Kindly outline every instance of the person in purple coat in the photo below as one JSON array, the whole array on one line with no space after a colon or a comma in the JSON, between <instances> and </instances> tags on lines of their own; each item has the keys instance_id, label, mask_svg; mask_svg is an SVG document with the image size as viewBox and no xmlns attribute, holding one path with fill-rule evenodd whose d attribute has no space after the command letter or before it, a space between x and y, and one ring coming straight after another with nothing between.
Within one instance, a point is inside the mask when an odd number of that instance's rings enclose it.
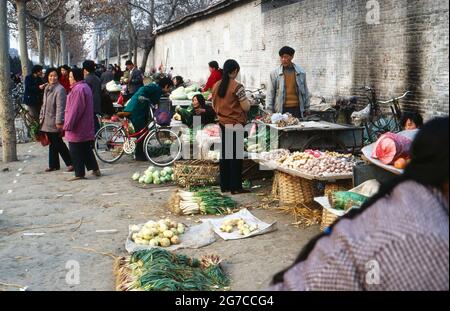
<instances>
[{"instance_id":1,"label":"person in purple coat","mask_svg":"<svg viewBox=\"0 0 450 311\"><path fill-rule=\"evenodd\" d=\"M69 148L75 171L75 177L70 179L71 181L75 180L86 179L85 174L85 168L89 171L93 171L94 176L100 177L101 173L92 148L92 145L95 138L94 125L94 107L92 90L84 80L83 70L79 69L73 69L69 76L69 80L71 85L71 91L67 98L64 127L65 135L66 139L69 143Z\"/></svg>"}]
</instances>

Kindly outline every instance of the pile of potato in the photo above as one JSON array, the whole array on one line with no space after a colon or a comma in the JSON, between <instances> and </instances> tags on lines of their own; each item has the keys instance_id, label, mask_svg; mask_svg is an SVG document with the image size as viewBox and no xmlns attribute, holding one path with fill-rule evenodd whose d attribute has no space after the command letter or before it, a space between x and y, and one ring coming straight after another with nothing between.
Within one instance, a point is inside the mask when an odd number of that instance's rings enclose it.
<instances>
[{"instance_id":1,"label":"pile of potato","mask_svg":"<svg viewBox=\"0 0 450 311\"><path fill-rule=\"evenodd\" d=\"M133 225L131 228L132 234L132 241L139 245L146 245L154 247L160 246L161 247L168 247L172 245L176 245L181 243L179 236L185 233L185 227L182 223L178 223L169 219L165 219L157 222L153 221L148 221L145 225L141 227L137 225Z\"/></svg>"},{"instance_id":2,"label":"pile of potato","mask_svg":"<svg viewBox=\"0 0 450 311\"><path fill-rule=\"evenodd\" d=\"M290 155L281 157L277 162L283 167L305 172L306 173L316 176L331 175L335 175L352 174L354 165L355 165L355 161L352 155L341 154L333 152L326 152L319 155L319 154L314 155L310 153L300 152L295 152Z\"/></svg>"},{"instance_id":3,"label":"pile of potato","mask_svg":"<svg viewBox=\"0 0 450 311\"><path fill-rule=\"evenodd\" d=\"M237 229L241 235L245 236L250 235L250 234L258 229L258 225L250 225L245 222L242 218L238 219L229 219L223 222L223 223L220 228L221 232L232 233L237 227Z\"/></svg>"}]
</instances>

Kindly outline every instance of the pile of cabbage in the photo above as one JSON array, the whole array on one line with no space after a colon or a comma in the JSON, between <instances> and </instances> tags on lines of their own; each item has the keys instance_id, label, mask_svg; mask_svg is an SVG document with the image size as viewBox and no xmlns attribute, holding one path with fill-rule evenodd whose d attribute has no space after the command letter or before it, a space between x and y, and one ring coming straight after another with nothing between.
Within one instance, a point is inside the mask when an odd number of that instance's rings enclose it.
<instances>
[{"instance_id":1,"label":"pile of cabbage","mask_svg":"<svg viewBox=\"0 0 450 311\"><path fill-rule=\"evenodd\" d=\"M193 85L186 87L181 86L174 90L169 97L169 99L174 100L192 100L195 95L197 95L201 94L207 100L211 92L207 92L203 93L198 91L199 87L197 85L193 84Z\"/></svg>"},{"instance_id":2,"label":"pile of cabbage","mask_svg":"<svg viewBox=\"0 0 450 311\"><path fill-rule=\"evenodd\" d=\"M156 169L154 166L150 166L142 175L138 172L134 173L132 177L132 180L136 181L142 184L153 184L158 185L168 183L174 181L174 173L172 168L170 167L165 167L164 169L160 170Z\"/></svg>"}]
</instances>

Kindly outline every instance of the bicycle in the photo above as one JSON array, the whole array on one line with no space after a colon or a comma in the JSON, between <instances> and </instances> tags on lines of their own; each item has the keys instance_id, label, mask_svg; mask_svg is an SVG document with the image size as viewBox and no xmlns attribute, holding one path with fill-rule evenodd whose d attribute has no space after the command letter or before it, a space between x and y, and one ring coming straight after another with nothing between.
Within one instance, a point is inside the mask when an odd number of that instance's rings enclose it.
<instances>
[{"instance_id":1,"label":"bicycle","mask_svg":"<svg viewBox=\"0 0 450 311\"><path fill-rule=\"evenodd\" d=\"M136 149L137 144L143 142L144 152L147 159L156 166L166 166L171 164L180 158L181 154L181 141L178 135L168 128L163 128L157 124L153 111L155 107L151 104L150 115L150 123L140 131L133 133L130 131L130 127L128 119L124 118L119 125L115 124L108 124L102 127L96 134L94 150L96 155L102 162L112 164L119 160L124 154L133 155Z\"/></svg>"},{"instance_id":2,"label":"bicycle","mask_svg":"<svg viewBox=\"0 0 450 311\"><path fill-rule=\"evenodd\" d=\"M265 102L266 96L264 92L263 93L264 88L260 88L253 91L247 89L246 92L247 96L249 99L251 103L251 108L247 115L248 119L249 120L253 120L257 118L258 117L262 117L265 113Z\"/></svg>"},{"instance_id":3,"label":"bicycle","mask_svg":"<svg viewBox=\"0 0 450 311\"><path fill-rule=\"evenodd\" d=\"M387 132L401 132L401 121L402 113L399 101L413 92L407 91L401 96L385 101L378 101L377 98L375 89L365 86L359 89L366 92L366 96L369 102L369 103L363 110L354 112L351 114L352 123L357 126L364 126L365 128L364 138L368 144L375 142L379 137L381 135ZM390 105L390 113L386 113L382 106Z\"/></svg>"},{"instance_id":4,"label":"bicycle","mask_svg":"<svg viewBox=\"0 0 450 311\"><path fill-rule=\"evenodd\" d=\"M25 130L17 128L18 133L17 133L20 138L25 141L25 138L33 138L39 129L39 122L35 118L31 116L28 110L22 101L23 96L24 92L23 85L22 83L18 83L11 91L11 98L13 103L14 109L14 116L15 120L20 118L20 122L25 126Z\"/></svg>"}]
</instances>

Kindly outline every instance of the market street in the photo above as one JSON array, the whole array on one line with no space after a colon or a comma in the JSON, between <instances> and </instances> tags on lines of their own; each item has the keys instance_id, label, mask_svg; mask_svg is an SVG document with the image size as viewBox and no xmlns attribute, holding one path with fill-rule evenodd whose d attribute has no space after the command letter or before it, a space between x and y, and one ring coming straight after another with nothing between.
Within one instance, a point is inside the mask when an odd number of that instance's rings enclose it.
<instances>
[{"instance_id":1,"label":"market street","mask_svg":"<svg viewBox=\"0 0 450 311\"><path fill-rule=\"evenodd\" d=\"M192 226L199 217L176 217L169 215L165 206L174 187L162 186L153 190L136 188L131 181L131 174L147 167L148 163L137 163L126 157L114 165L100 164L104 177L96 180L91 175L86 181L66 182L71 175L62 171L51 173L43 173L47 159L47 150L37 143L18 144L19 162L4 164L0 161L0 210L4 210L0 217L0 283L28 286L28 290L114 290L113 260L111 256L126 256L125 245L129 225L143 223L149 220L168 217ZM260 290L268 287L272 276L292 262L306 242L319 232L319 225L302 230L290 225L294 217L272 210L253 209L252 213L261 220L268 222L278 221L278 230L268 234L236 241L224 241L218 237L216 242L201 249L184 249L176 252L197 257L207 254L217 254L222 258L225 271L230 273L232 290ZM271 181L251 195L232 196L243 206L258 206L262 197L258 193L271 193ZM79 264L80 274L79 285L71 284L70 273L74 262ZM0 285L1 290L19 290L13 287ZM104 229L106 233L95 233Z\"/></svg>"}]
</instances>

